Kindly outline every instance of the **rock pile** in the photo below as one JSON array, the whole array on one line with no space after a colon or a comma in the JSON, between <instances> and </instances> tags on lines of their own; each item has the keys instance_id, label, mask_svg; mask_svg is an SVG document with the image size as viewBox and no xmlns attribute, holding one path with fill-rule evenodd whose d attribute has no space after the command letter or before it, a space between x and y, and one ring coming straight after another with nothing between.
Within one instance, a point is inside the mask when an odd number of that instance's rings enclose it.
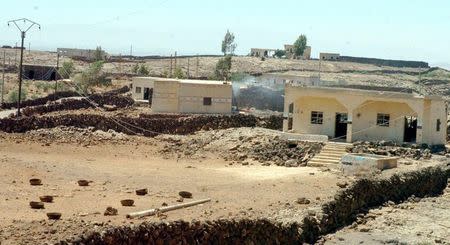
<instances>
[{"instance_id":1,"label":"rock pile","mask_svg":"<svg viewBox=\"0 0 450 245\"><path fill-rule=\"evenodd\" d=\"M39 129L26 132L25 136L29 139L51 144L56 142L61 143L76 143L86 145L91 145L103 141L115 142L124 141L128 140L128 136L122 133L118 133L113 130L104 131L96 130L92 127L84 128L69 127L63 126L53 128L47 129Z\"/></svg>"},{"instance_id":2,"label":"rock pile","mask_svg":"<svg viewBox=\"0 0 450 245\"><path fill-rule=\"evenodd\" d=\"M347 149L348 152L355 153L363 153L380 155L391 156L395 156L405 158L409 158L417 160L422 159L430 159L433 153L446 154L445 146L440 147L438 146L430 147L426 145L415 145L417 144L410 145L402 144L400 145L394 142L386 141L380 141L378 142L355 142L352 147Z\"/></svg>"},{"instance_id":3,"label":"rock pile","mask_svg":"<svg viewBox=\"0 0 450 245\"><path fill-rule=\"evenodd\" d=\"M173 154L182 155L186 157L200 158L206 154L210 153L218 155L226 160L240 163L245 165L248 164L247 160L254 160L267 165L276 164L274 165L291 167L306 166L307 162L317 153L321 150L323 144L311 142L291 142L281 138L278 132L273 131L260 128L244 128L207 131L202 131L193 135L185 136L170 136L166 135L158 137L169 142L162 151L165 154Z\"/></svg>"}]
</instances>

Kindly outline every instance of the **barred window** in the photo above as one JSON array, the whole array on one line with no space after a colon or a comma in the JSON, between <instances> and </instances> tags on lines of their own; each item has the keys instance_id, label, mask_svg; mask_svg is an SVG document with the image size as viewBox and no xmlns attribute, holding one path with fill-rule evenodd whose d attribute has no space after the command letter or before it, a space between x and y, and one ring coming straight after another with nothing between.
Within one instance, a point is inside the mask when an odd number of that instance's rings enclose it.
<instances>
[{"instance_id":1,"label":"barred window","mask_svg":"<svg viewBox=\"0 0 450 245\"><path fill-rule=\"evenodd\" d=\"M135 92L137 93L141 93L141 87L136 87Z\"/></svg>"},{"instance_id":2,"label":"barred window","mask_svg":"<svg viewBox=\"0 0 450 245\"><path fill-rule=\"evenodd\" d=\"M378 113L377 116L377 125L380 126L389 127L390 117L390 116L391 115L387 114Z\"/></svg>"},{"instance_id":3,"label":"barred window","mask_svg":"<svg viewBox=\"0 0 450 245\"><path fill-rule=\"evenodd\" d=\"M323 124L323 112L313 111L311 113L311 124Z\"/></svg>"}]
</instances>

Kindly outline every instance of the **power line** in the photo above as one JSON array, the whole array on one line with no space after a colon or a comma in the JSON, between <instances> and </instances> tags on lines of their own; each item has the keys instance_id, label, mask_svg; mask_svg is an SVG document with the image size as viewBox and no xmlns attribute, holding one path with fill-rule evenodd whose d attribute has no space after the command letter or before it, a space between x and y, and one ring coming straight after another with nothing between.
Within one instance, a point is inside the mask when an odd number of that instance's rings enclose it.
<instances>
[{"instance_id":1,"label":"power line","mask_svg":"<svg viewBox=\"0 0 450 245\"><path fill-rule=\"evenodd\" d=\"M24 41L26 33L29 30L34 26L37 25L41 30L41 28L40 24L25 18L20 19L12 20L11 20L7 22L8 26L12 23L14 24L21 33L21 52L20 56L19 75L19 88L17 106L17 115L19 118L20 114L20 109L22 86L22 73L23 59ZM29 23L29 26L25 29L24 30L16 23L24 21L23 22L24 24Z\"/></svg>"}]
</instances>

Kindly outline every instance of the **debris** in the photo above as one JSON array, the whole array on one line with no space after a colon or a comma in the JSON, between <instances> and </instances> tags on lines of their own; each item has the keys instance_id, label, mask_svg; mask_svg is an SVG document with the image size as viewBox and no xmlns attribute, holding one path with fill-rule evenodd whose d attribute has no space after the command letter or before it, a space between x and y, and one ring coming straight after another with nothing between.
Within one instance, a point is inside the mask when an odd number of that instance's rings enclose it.
<instances>
[{"instance_id":1,"label":"debris","mask_svg":"<svg viewBox=\"0 0 450 245\"><path fill-rule=\"evenodd\" d=\"M148 189L144 188L146 189L140 189L136 190L136 195L143 196L148 194Z\"/></svg>"},{"instance_id":2,"label":"debris","mask_svg":"<svg viewBox=\"0 0 450 245\"><path fill-rule=\"evenodd\" d=\"M187 191L180 191L179 194L182 198L192 198L192 193Z\"/></svg>"},{"instance_id":3,"label":"debris","mask_svg":"<svg viewBox=\"0 0 450 245\"><path fill-rule=\"evenodd\" d=\"M348 183L344 181L340 181L336 183L337 186L341 188L346 188L348 185Z\"/></svg>"},{"instance_id":4,"label":"debris","mask_svg":"<svg viewBox=\"0 0 450 245\"><path fill-rule=\"evenodd\" d=\"M208 199L204 199L185 203L165 207L161 208L151 209L143 211L131 213L126 215L127 218L134 218L139 217L150 216L154 215L158 213L162 213L178 209L184 208L201 204L212 201L209 197Z\"/></svg>"},{"instance_id":5,"label":"debris","mask_svg":"<svg viewBox=\"0 0 450 245\"><path fill-rule=\"evenodd\" d=\"M42 202L38 202L32 201L29 203L32 209L44 209L44 203Z\"/></svg>"},{"instance_id":6,"label":"debris","mask_svg":"<svg viewBox=\"0 0 450 245\"><path fill-rule=\"evenodd\" d=\"M47 213L47 217L51 220L59 220L61 218L62 214L57 212L50 212L52 213Z\"/></svg>"},{"instance_id":7,"label":"debris","mask_svg":"<svg viewBox=\"0 0 450 245\"><path fill-rule=\"evenodd\" d=\"M130 199L125 199L120 201L123 207L124 206L133 206L134 204L134 200Z\"/></svg>"},{"instance_id":8,"label":"debris","mask_svg":"<svg viewBox=\"0 0 450 245\"><path fill-rule=\"evenodd\" d=\"M47 195L43 196L41 196L39 197L41 201L41 202L45 202L49 203L53 202L53 196Z\"/></svg>"},{"instance_id":9,"label":"debris","mask_svg":"<svg viewBox=\"0 0 450 245\"><path fill-rule=\"evenodd\" d=\"M298 204L310 204L310 200L304 197L301 197L297 199L296 202Z\"/></svg>"},{"instance_id":10,"label":"debris","mask_svg":"<svg viewBox=\"0 0 450 245\"><path fill-rule=\"evenodd\" d=\"M42 180L40 179L34 178L29 180L31 185L34 186L42 185Z\"/></svg>"},{"instance_id":11,"label":"debris","mask_svg":"<svg viewBox=\"0 0 450 245\"><path fill-rule=\"evenodd\" d=\"M89 185L89 181L87 180L78 180L78 185L81 186L88 186Z\"/></svg>"},{"instance_id":12,"label":"debris","mask_svg":"<svg viewBox=\"0 0 450 245\"><path fill-rule=\"evenodd\" d=\"M104 216L113 216L118 215L118 210L112 207L107 207L104 213Z\"/></svg>"}]
</instances>

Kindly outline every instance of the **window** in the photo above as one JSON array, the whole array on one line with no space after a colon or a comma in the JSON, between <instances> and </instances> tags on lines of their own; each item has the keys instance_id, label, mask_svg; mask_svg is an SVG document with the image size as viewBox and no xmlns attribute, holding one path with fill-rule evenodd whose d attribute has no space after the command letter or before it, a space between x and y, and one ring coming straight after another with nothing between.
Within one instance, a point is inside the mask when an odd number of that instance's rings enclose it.
<instances>
[{"instance_id":1,"label":"window","mask_svg":"<svg viewBox=\"0 0 450 245\"><path fill-rule=\"evenodd\" d=\"M210 97L204 97L203 100L203 105L208 106L212 105L212 98Z\"/></svg>"},{"instance_id":2,"label":"window","mask_svg":"<svg viewBox=\"0 0 450 245\"><path fill-rule=\"evenodd\" d=\"M293 113L294 109L294 104L292 103L290 103L288 108L288 112L291 113Z\"/></svg>"},{"instance_id":3,"label":"window","mask_svg":"<svg viewBox=\"0 0 450 245\"><path fill-rule=\"evenodd\" d=\"M135 92L137 93L141 93L141 87L136 87Z\"/></svg>"},{"instance_id":4,"label":"window","mask_svg":"<svg viewBox=\"0 0 450 245\"><path fill-rule=\"evenodd\" d=\"M378 113L377 116L377 125L380 126L389 127L390 115L388 114L384 114Z\"/></svg>"},{"instance_id":5,"label":"window","mask_svg":"<svg viewBox=\"0 0 450 245\"><path fill-rule=\"evenodd\" d=\"M323 112L313 111L311 113L311 124L323 124Z\"/></svg>"},{"instance_id":6,"label":"window","mask_svg":"<svg viewBox=\"0 0 450 245\"><path fill-rule=\"evenodd\" d=\"M436 124L436 131L439 132L441 127L441 123L440 119L437 119Z\"/></svg>"}]
</instances>

